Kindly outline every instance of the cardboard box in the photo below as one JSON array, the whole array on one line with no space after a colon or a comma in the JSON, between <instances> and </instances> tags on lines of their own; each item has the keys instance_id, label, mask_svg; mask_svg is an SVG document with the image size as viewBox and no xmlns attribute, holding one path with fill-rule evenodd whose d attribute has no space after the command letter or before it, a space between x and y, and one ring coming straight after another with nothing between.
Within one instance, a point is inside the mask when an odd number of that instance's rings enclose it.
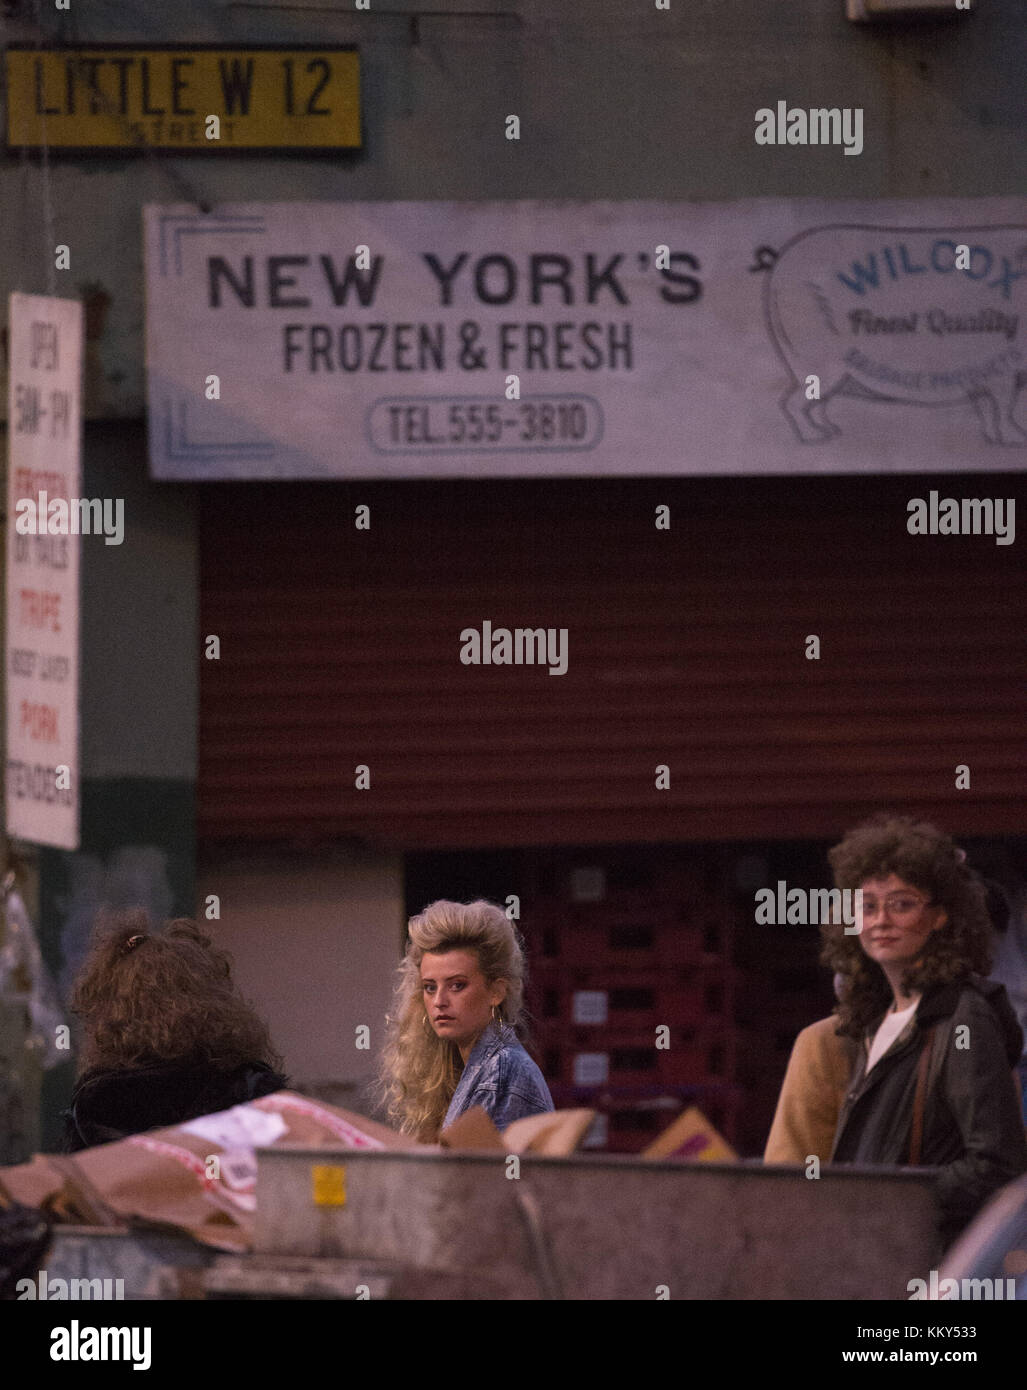
<instances>
[{"instance_id":1,"label":"cardboard box","mask_svg":"<svg viewBox=\"0 0 1027 1390\"><path fill-rule=\"evenodd\" d=\"M481 1107L474 1107L463 1114L443 1134L440 1141L442 1147L455 1150L493 1151L508 1154L534 1153L549 1156L564 1156L577 1150L596 1113L590 1109L559 1110L526 1117L511 1124L501 1134Z\"/></svg>"},{"instance_id":2,"label":"cardboard box","mask_svg":"<svg viewBox=\"0 0 1027 1390\"><path fill-rule=\"evenodd\" d=\"M687 1109L651 1144L642 1153L640 1157L650 1159L679 1159L689 1161L714 1162L726 1162L737 1161L739 1156L696 1106Z\"/></svg>"},{"instance_id":3,"label":"cardboard box","mask_svg":"<svg viewBox=\"0 0 1027 1390\"><path fill-rule=\"evenodd\" d=\"M56 1220L102 1225L148 1222L177 1227L201 1242L230 1252L250 1249L256 1201L256 1148L299 1145L370 1151L420 1150L425 1147L361 1115L284 1090L177 1126L151 1131L69 1155L37 1155L28 1163L0 1170L0 1196L42 1209Z\"/></svg>"}]
</instances>

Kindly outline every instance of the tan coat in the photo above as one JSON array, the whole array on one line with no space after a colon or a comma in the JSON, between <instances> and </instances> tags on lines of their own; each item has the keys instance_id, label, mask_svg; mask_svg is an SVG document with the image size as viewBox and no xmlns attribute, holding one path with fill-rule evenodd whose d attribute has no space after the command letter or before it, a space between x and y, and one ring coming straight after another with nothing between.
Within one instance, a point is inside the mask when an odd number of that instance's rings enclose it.
<instances>
[{"instance_id":1,"label":"tan coat","mask_svg":"<svg viewBox=\"0 0 1027 1390\"><path fill-rule=\"evenodd\" d=\"M837 1123L857 1054L857 1045L852 1039L836 1037L837 1017L831 1016L811 1024L799 1033L793 1046L764 1154L764 1163L805 1164L809 1155L817 1155L823 1165L828 1162L832 1151Z\"/></svg>"}]
</instances>

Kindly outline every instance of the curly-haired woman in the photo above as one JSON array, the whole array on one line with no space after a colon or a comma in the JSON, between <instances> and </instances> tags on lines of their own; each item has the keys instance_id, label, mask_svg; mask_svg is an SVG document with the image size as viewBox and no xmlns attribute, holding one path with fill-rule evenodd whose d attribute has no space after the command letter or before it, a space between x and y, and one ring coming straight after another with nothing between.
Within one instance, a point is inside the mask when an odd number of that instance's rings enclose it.
<instances>
[{"instance_id":1,"label":"curly-haired woman","mask_svg":"<svg viewBox=\"0 0 1027 1390\"><path fill-rule=\"evenodd\" d=\"M464 904L439 899L409 920L407 952L400 966L387 1042L383 1051L381 1077L390 1118L406 1133L431 1144L462 1113L475 1105L483 1107L499 1129L524 1116L551 1111L554 1105L542 1074L518 1040L516 1029L521 1020L525 968L523 952L513 925L498 906L482 900Z\"/></svg>"},{"instance_id":2,"label":"curly-haired woman","mask_svg":"<svg viewBox=\"0 0 1027 1390\"><path fill-rule=\"evenodd\" d=\"M265 1025L238 993L231 979L229 958L189 919L173 919L160 931L153 931L144 912L135 910L113 914L102 920L72 990L71 1010L83 1020L83 1038L79 1058L80 1076L65 1116L64 1148L68 1153L151 1129L174 1125L282 1089L287 1083Z\"/></svg>"},{"instance_id":3,"label":"curly-haired woman","mask_svg":"<svg viewBox=\"0 0 1027 1390\"><path fill-rule=\"evenodd\" d=\"M983 886L951 839L933 826L904 817L881 816L849 832L829 855L838 889L862 890L861 930L849 935L841 923L824 926L824 961L846 978L838 1007L839 1033L857 1040L860 1048L835 1135L832 1161L936 1167L942 1238L948 1245L995 1191L1027 1170L1027 1145L1012 1074L1023 1047L1023 1035L1002 986L987 979L991 933Z\"/></svg>"}]
</instances>

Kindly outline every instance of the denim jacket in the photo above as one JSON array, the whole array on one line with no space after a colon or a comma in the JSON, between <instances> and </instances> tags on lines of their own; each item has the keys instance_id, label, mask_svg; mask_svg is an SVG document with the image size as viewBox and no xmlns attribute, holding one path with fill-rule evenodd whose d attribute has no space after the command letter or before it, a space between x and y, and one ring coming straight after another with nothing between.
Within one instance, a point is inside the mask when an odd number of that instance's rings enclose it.
<instances>
[{"instance_id":1,"label":"denim jacket","mask_svg":"<svg viewBox=\"0 0 1027 1390\"><path fill-rule=\"evenodd\" d=\"M470 1107L482 1106L500 1131L519 1118L554 1110L553 1101L541 1072L520 1043L513 1028L505 1024L500 1032L491 1023L480 1036L470 1054L451 1101L443 1125L444 1130Z\"/></svg>"}]
</instances>

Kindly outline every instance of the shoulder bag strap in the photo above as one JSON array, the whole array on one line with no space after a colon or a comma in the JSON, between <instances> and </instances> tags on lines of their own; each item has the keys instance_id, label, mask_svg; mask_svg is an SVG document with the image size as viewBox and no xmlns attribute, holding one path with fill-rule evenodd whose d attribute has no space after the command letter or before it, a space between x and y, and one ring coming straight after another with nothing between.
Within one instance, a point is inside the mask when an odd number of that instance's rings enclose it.
<instances>
[{"instance_id":1,"label":"shoulder bag strap","mask_svg":"<svg viewBox=\"0 0 1027 1390\"><path fill-rule=\"evenodd\" d=\"M919 1166L922 1144L923 1126L929 1069L935 1042L936 1025L932 1025L928 1031L926 1040L920 1055L917 1070L917 1081L913 1109L913 1118L908 1162L910 1166Z\"/></svg>"}]
</instances>

